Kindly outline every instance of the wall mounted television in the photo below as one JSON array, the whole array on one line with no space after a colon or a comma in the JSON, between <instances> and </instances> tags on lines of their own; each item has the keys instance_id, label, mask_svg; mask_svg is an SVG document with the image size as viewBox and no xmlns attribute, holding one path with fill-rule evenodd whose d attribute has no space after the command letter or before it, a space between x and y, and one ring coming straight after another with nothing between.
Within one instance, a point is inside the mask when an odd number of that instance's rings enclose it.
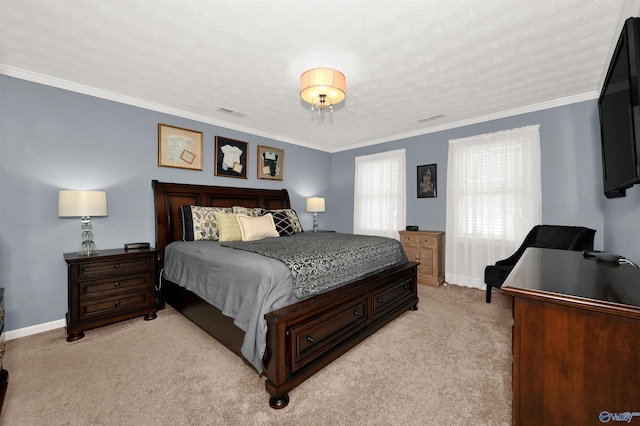
<instances>
[{"instance_id":1,"label":"wall mounted television","mask_svg":"<svg viewBox=\"0 0 640 426\"><path fill-rule=\"evenodd\" d=\"M624 197L627 189L640 182L640 18L630 18L626 20L610 63L598 102L601 136L604 192L607 198Z\"/></svg>"}]
</instances>

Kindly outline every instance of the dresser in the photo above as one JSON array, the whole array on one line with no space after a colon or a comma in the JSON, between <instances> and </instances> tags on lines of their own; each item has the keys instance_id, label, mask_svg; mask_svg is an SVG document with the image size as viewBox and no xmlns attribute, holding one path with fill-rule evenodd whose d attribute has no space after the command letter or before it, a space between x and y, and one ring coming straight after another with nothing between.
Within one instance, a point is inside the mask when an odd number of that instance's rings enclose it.
<instances>
[{"instance_id":1,"label":"dresser","mask_svg":"<svg viewBox=\"0 0 640 426\"><path fill-rule=\"evenodd\" d=\"M438 231L400 231L400 241L410 261L415 261L420 263L417 273L417 280L419 284L435 286L441 286L444 282L444 267L443 244L444 232Z\"/></svg>"},{"instance_id":2,"label":"dresser","mask_svg":"<svg viewBox=\"0 0 640 426\"><path fill-rule=\"evenodd\" d=\"M153 249L135 250L113 249L100 251L97 255L85 256L74 253L65 253L64 257L68 268L68 311L66 316L67 326L67 341L74 341L82 338L86 330L143 315L146 321L156 318L157 306L156 301L157 251Z\"/></svg>"},{"instance_id":3,"label":"dresser","mask_svg":"<svg viewBox=\"0 0 640 426\"><path fill-rule=\"evenodd\" d=\"M513 424L517 426L550 424L563 425L637 424L640 416L640 352L636 345L640 332L640 271L633 266L604 263L583 256L581 252L535 248L528 248L500 289L513 297Z\"/></svg>"},{"instance_id":4,"label":"dresser","mask_svg":"<svg viewBox=\"0 0 640 426\"><path fill-rule=\"evenodd\" d=\"M0 412L1 412L7 389L8 385L8 374L7 370L3 368L3 360L5 352L5 319L4 296L4 289L0 287Z\"/></svg>"}]
</instances>

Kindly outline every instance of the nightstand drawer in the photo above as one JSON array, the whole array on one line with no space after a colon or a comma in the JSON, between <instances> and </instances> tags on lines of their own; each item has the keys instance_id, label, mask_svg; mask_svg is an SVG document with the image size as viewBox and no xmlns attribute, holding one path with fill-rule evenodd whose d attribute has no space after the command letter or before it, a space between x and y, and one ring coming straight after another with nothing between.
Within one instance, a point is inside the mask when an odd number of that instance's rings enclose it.
<instances>
[{"instance_id":1,"label":"nightstand drawer","mask_svg":"<svg viewBox=\"0 0 640 426\"><path fill-rule=\"evenodd\" d=\"M113 277L115 275L124 275L139 272L147 272L152 269L151 262L154 260L148 256L140 256L142 257L128 258L98 262L94 261L90 262L83 262L78 265L78 279L83 280L97 278L103 276Z\"/></svg>"},{"instance_id":2,"label":"nightstand drawer","mask_svg":"<svg viewBox=\"0 0 640 426\"><path fill-rule=\"evenodd\" d=\"M418 243L418 239L420 239L416 236L410 235L401 235L401 239L400 240L402 245L417 245Z\"/></svg>"},{"instance_id":3,"label":"nightstand drawer","mask_svg":"<svg viewBox=\"0 0 640 426\"><path fill-rule=\"evenodd\" d=\"M108 316L116 315L131 310L142 309L150 305L149 292L129 293L102 298L95 300L80 303L80 320L90 320L97 317L101 318Z\"/></svg>"},{"instance_id":4,"label":"nightstand drawer","mask_svg":"<svg viewBox=\"0 0 640 426\"><path fill-rule=\"evenodd\" d=\"M79 283L80 291L79 296L81 301L92 298L101 297L107 297L111 295L116 295L126 293L133 291L146 291L150 286L150 279L149 274L136 274L89 281L84 281Z\"/></svg>"}]
</instances>

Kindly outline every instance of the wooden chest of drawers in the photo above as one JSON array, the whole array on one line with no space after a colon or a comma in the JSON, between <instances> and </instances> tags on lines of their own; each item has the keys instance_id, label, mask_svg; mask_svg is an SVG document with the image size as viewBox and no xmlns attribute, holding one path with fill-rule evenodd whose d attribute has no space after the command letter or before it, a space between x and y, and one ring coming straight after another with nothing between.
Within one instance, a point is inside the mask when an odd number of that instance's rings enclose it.
<instances>
[{"instance_id":1,"label":"wooden chest of drawers","mask_svg":"<svg viewBox=\"0 0 640 426\"><path fill-rule=\"evenodd\" d=\"M443 242L444 232L438 231L400 231L400 241L410 261L416 261L420 263L417 274L418 283L433 286L441 286L444 282L444 267Z\"/></svg>"},{"instance_id":2,"label":"wooden chest of drawers","mask_svg":"<svg viewBox=\"0 0 640 426\"><path fill-rule=\"evenodd\" d=\"M102 250L98 255L84 256L73 253L63 254L68 266L68 311L66 316L67 324L67 341L74 341L84 337L85 330L144 315L145 321L156 318L157 308L155 294L157 263L157 253L155 249L126 251L122 249Z\"/></svg>"},{"instance_id":3,"label":"wooden chest of drawers","mask_svg":"<svg viewBox=\"0 0 640 426\"><path fill-rule=\"evenodd\" d=\"M5 352L5 325L4 327L5 319L4 296L4 289L0 287L0 412L1 412L7 389L8 385L8 372L3 367L3 360Z\"/></svg>"}]
</instances>

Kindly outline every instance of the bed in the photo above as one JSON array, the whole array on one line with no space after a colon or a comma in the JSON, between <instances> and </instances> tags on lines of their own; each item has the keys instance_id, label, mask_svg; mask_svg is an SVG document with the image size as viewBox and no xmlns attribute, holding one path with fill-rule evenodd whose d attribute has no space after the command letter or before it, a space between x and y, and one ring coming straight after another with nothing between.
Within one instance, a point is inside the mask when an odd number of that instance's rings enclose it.
<instances>
[{"instance_id":1,"label":"bed","mask_svg":"<svg viewBox=\"0 0 640 426\"><path fill-rule=\"evenodd\" d=\"M271 408L285 408L289 402L289 391L406 311L417 309L417 262L407 262L351 281L345 285L334 288L266 313L264 317L267 325L265 357L262 361L262 370ZM183 240L183 232L180 212L183 205L226 207L239 206L272 210L291 208L287 190L241 188L169 183L153 180L156 227L156 245L159 255L159 264L162 269L165 261L165 249L169 244ZM161 309L166 302L246 361L242 353L245 332L234 324L234 320L196 294L162 276L158 302Z\"/></svg>"}]
</instances>

